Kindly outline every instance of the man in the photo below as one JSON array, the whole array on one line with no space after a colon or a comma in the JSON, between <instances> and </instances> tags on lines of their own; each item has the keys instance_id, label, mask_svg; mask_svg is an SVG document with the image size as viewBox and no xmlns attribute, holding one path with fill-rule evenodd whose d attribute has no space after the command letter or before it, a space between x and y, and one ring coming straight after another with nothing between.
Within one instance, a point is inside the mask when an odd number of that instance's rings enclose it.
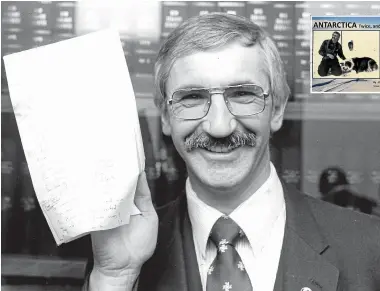
<instances>
[{"instance_id":1,"label":"man","mask_svg":"<svg viewBox=\"0 0 380 291\"><path fill-rule=\"evenodd\" d=\"M94 261L86 286L90 290L180 290L209 291L258 290L265 291L316 290L375 291L380 285L380 221L300 194L294 189L285 189L270 161L269 148L270 135L281 128L286 102L290 93L279 54L273 42L263 30L248 20L228 14L210 14L190 19L172 32L160 50L155 68L157 103L161 107L163 132L172 137L175 147L186 163L189 178L186 183L186 193L170 204L157 210L159 221L153 208L144 174L140 176L135 202L143 215L132 217L130 224L114 229L92 233Z\"/></svg>"},{"instance_id":2,"label":"man","mask_svg":"<svg viewBox=\"0 0 380 291\"><path fill-rule=\"evenodd\" d=\"M330 69L331 70L331 74L335 76L339 76L342 74L342 70L339 64L338 60L337 55L343 60L347 59L346 58L343 53L342 47L340 43L338 42L340 37L340 33L335 31L332 35L332 39L323 41L318 53L323 57L320 64L318 67L318 74L323 77L328 75Z\"/></svg>"}]
</instances>

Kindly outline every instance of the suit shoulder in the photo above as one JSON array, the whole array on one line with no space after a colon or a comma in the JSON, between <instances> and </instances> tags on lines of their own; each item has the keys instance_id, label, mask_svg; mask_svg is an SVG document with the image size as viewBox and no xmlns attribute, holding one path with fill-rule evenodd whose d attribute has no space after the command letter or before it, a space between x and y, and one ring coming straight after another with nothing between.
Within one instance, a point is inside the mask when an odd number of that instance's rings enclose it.
<instances>
[{"instance_id":1,"label":"suit shoulder","mask_svg":"<svg viewBox=\"0 0 380 291\"><path fill-rule=\"evenodd\" d=\"M348 209L308 196L307 199L312 209L315 218L322 231L328 236L338 242L347 243L347 239L359 244L364 244L369 247L370 246L377 247L377 253L380 248L380 218L375 216Z\"/></svg>"},{"instance_id":2,"label":"suit shoulder","mask_svg":"<svg viewBox=\"0 0 380 291\"><path fill-rule=\"evenodd\" d=\"M341 271L342 280L367 278L369 283L379 287L380 281L380 218L337 206L333 204L312 198L307 198L316 223L319 229L329 247L326 251L331 263Z\"/></svg>"}]
</instances>

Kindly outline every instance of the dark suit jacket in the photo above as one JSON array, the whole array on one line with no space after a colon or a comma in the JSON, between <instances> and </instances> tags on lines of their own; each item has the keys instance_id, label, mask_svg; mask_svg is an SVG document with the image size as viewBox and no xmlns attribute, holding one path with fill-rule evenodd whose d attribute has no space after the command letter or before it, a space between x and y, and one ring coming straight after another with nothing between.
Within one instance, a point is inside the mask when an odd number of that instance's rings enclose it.
<instances>
[{"instance_id":1,"label":"dark suit jacket","mask_svg":"<svg viewBox=\"0 0 380 291\"><path fill-rule=\"evenodd\" d=\"M284 188L286 205L286 222L284 240L274 291L299 291L304 287L308 287L313 291L380 291L380 219L349 210L306 196L293 189ZM185 194L169 205L158 210L160 221L158 242L154 255L143 267L139 279L139 291L152 291L175 290L198 291L202 290L193 241L191 226L188 215Z\"/></svg>"},{"instance_id":2,"label":"dark suit jacket","mask_svg":"<svg viewBox=\"0 0 380 291\"><path fill-rule=\"evenodd\" d=\"M322 57L326 57L327 55L327 53L333 54L335 57L336 59L337 54L343 60L347 59L346 58L343 53L342 46L338 41L335 45L335 48L331 50L328 49L328 46L331 41L332 40L325 40L321 45L320 50L319 48L319 53Z\"/></svg>"}]
</instances>

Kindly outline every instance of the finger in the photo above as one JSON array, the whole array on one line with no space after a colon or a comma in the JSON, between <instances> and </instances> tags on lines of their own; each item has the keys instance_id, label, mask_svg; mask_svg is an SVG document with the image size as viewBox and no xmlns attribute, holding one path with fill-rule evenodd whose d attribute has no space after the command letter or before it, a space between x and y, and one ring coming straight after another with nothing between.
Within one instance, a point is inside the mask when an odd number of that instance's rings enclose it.
<instances>
[{"instance_id":1,"label":"finger","mask_svg":"<svg viewBox=\"0 0 380 291\"><path fill-rule=\"evenodd\" d=\"M147 179L145 171L139 174L138 181L136 189L136 195L143 197L151 196L151 193L149 188Z\"/></svg>"},{"instance_id":2,"label":"finger","mask_svg":"<svg viewBox=\"0 0 380 291\"><path fill-rule=\"evenodd\" d=\"M139 176L137 185L136 190L135 197L134 201L138 209L142 212L146 212L151 211L153 210L153 206L151 194L148 184L145 171L143 171Z\"/></svg>"}]
</instances>

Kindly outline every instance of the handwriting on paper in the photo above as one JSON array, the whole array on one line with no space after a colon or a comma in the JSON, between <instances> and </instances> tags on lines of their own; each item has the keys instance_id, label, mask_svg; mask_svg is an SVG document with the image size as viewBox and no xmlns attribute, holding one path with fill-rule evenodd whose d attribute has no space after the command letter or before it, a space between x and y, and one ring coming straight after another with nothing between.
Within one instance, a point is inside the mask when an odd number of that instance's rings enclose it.
<instances>
[{"instance_id":1,"label":"handwriting on paper","mask_svg":"<svg viewBox=\"0 0 380 291\"><path fill-rule=\"evenodd\" d=\"M12 103L33 184L39 203L55 239L58 244L70 241L90 232L112 228L129 223L130 216L138 213L133 201L139 174L144 170L145 160L133 89L123 51L118 33L112 30L104 30L53 44L6 56L4 59Z\"/></svg>"}]
</instances>

